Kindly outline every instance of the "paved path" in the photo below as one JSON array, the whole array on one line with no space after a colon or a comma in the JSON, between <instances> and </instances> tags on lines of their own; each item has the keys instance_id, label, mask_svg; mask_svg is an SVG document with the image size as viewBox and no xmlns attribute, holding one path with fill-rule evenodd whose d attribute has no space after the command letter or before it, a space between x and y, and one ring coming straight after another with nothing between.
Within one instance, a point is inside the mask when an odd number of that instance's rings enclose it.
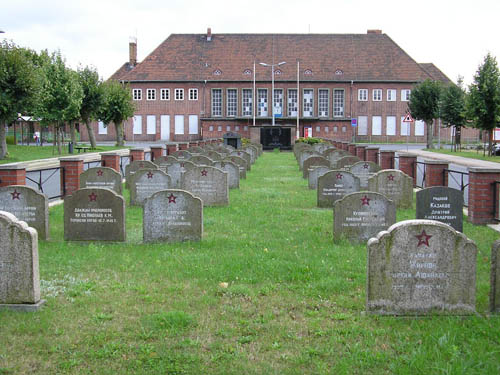
<instances>
[{"instance_id":1,"label":"paved path","mask_svg":"<svg viewBox=\"0 0 500 375\"><path fill-rule=\"evenodd\" d=\"M416 155L424 159L445 160L449 161L450 163L467 167L476 167L494 169L500 169L500 162L496 162L486 161L475 159L452 155L447 154L443 154L422 150L414 149L410 151L402 150L397 150L398 154L411 154Z\"/></svg>"}]
</instances>

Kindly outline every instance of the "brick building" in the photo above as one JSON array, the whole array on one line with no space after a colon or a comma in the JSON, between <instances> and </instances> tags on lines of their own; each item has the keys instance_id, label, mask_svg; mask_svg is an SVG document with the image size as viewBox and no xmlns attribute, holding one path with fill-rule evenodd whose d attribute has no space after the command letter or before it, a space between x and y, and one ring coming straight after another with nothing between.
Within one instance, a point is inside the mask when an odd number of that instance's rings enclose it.
<instances>
[{"instance_id":1,"label":"brick building","mask_svg":"<svg viewBox=\"0 0 500 375\"><path fill-rule=\"evenodd\" d=\"M385 34L378 30L370 30L365 34L213 34L209 28L206 34L172 34L141 62L137 63L137 43L133 40L129 46L129 60L110 78L129 83L137 108L135 116L125 124L125 140L146 141L186 141L218 137L228 132L235 132L267 146L291 146L297 133L348 141L354 140L389 141L407 140L425 142L425 126L421 121L409 126L402 121L407 109L412 87L428 78L449 83L449 79L432 64L418 64ZM114 128L95 124L97 140L115 140ZM274 102L275 125L272 120L272 102ZM274 100L272 93L272 74L274 70ZM82 139L89 137L82 128ZM351 126L354 118L358 126Z\"/></svg>"}]
</instances>

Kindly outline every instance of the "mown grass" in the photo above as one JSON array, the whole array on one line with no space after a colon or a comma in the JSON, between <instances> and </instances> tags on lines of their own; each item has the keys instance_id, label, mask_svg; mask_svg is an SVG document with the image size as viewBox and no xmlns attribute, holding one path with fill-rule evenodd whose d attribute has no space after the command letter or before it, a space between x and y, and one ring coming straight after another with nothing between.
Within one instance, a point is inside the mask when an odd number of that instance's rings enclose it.
<instances>
[{"instance_id":1,"label":"mown grass","mask_svg":"<svg viewBox=\"0 0 500 375\"><path fill-rule=\"evenodd\" d=\"M465 223L463 231L478 244L477 275L477 316L451 317L399 318L373 316L365 314L366 246L332 242L332 210L316 208L316 193L307 188L292 153L266 153L256 163L238 190L231 190L229 207L204 208L204 238L200 243L162 244L142 244L142 208L127 207L127 240L126 244L68 243L63 242L63 206L51 208L51 241L40 242L40 268L43 298L47 299L47 306L38 313L0 312L0 374L362 374L498 374L500 370L500 319L487 314L489 285L490 246L499 234L490 229ZM415 218L415 210L400 210L398 220ZM228 283L227 289L219 283Z\"/></svg>"},{"instance_id":2,"label":"mown grass","mask_svg":"<svg viewBox=\"0 0 500 375\"><path fill-rule=\"evenodd\" d=\"M424 149L427 151L444 154L449 155L458 156L475 159L496 162L500 162L500 156L492 155L494 156L483 155L483 151L465 150L455 152L450 150L440 149Z\"/></svg>"},{"instance_id":3,"label":"mown grass","mask_svg":"<svg viewBox=\"0 0 500 375\"><path fill-rule=\"evenodd\" d=\"M78 155L77 150L75 150L73 155L68 153L68 145L66 144L62 149L62 154L59 156L57 149L52 146L44 145L43 147L39 146L13 145L8 145L8 154L6 158L0 160L0 164L20 162L42 159L51 158L74 155ZM97 146L95 149L88 152L101 152L121 149L124 147L104 146Z\"/></svg>"}]
</instances>

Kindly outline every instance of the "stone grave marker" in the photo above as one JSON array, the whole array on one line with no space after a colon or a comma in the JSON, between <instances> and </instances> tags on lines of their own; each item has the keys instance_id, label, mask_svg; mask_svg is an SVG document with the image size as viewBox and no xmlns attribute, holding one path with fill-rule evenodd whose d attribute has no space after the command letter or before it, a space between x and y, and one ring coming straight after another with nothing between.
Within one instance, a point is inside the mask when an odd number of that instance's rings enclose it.
<instances>
[{"instance_id":1,"label":"stone grave marker","mask_svg":"<svg viewBox=\"0 0 500 375\"><path fill-rule=\"evenodd\" d=\"M334 165L334 163L342 157L347 156L348 156L346 152L344 150L336 149L327 149L323 154L324 157L330 161L330 165Z\"/></svg>"},{"instance_id":2,"label":"stone grave marker","mask_svg":"<svg viewBox=\"0 0 500 375\"><path fill-rule=\"evenodd\" d=\"M196 165L189 161L180 161L167 165L166 170L167 174L171 177L171 188L176 189L181 189L181 181L182 175L185 171L196 167Z\"/></svg>"},{"instance_id":3,"label":"stone grave marker","mask_svg":"<svg viewBox=\"0 0 500 375\"><path fill-rule=\"evenodd\" d=\"M320 153L310 150L305 150L300 152L298 158L299 166L299 170L303 171L303 164L306 159L313 156L317 156L321 157L322 156Z\"/></svg>"},{"instance_id":4,"label":"stone grave marker","mask_svg":"<svg viewBox=\"0 0 500 375\"><path fill-rule=\"evenodd\" d=\"M230 157L234 156L243 158L244 159L246 163L246 167L247 171L250 171L251 167L251 158L250 154L244 151L238 150L231 152L229 156Z\"/></svg>"},{"instance_id":5,"label":"stone grave marker","mask_svg":"<svg viewBox=\"0 0 500 375\"><path fill-rule=\"evenodd\" d=\"M303 178L308 179L309 173L309 168L313 166L324 166L329 168L330 164L328 160L325 158L321 156L314 156L304 159L302 173L303 171Z\"/></svg>"},{"instance_id":6,"label":"stone grave marker","mask_svg":"<svg viewBox=\"0 0 500 375\"><path fill-rule=\"evenodd\" d=\"M318 178L323 175L327 172L330 171L330 168L326 166L313 166L308 169L309 170L308 181L308 188L311 189L317 189L318 182Z\"/></svg>"},{"instance_id":7,"label":"stone grave marker","mask_svg":"<svg viewBox=\"0 0 500 375\"><path fill-rule=\"evenodd\" d=\"M162 171L166 172L167 166L171 164L179 161L177 158L171 155L167 155L169 156L161 156L157 158L152 162L157 165L159 169L164 170Z\"/></svg>"},{"instance_id":8,"label":"stone grave marker","mask_svg":"<svg viewBox=\"0 0 500 375\"><path fill-rule=\"evenodd\" d=\"M78 190L71 195L66 197L64 201L64 239L68 241L126 241L125 220L125 202L123 197L108 189L92 188L84 188Z\"/></svg>"},{"instance_id":9,"label":"stone grave marker","mask_svg":"<svg viewBox=\"0 0 500 375\"><path fill-rule=\"evenodd\" d=\"M367 161L361 161L352 165L349 169L350 172L359 177L360 181L360 189L368 189L368 179L381 169L379 165L373 162Z\"/></svg>"},{"instance_id":10,"label":"stone grave marker","mask_svg":"<svg viewBox=\"0 0 500 375\"><path fill-rule=\"evenodd\" d=\"M258 156L258 151L256 147L252 145L248 145L244 147L243 150L244 151L250 154L251 158L251 164L254 164Z\"/></svg>"},{"instance_id":11,"label":"stone grave marker","mask_svg":"<svg viewBox=\"0 0 500 375\"><path fill-rule=\"evenodd\" d=\"M144 206L143 217L143 238L144 242L171 242L194 241L200 241L203 233L203 204L201 199L187 191L174 189L158 191L150 197L146 199Z\"/></svg>"},{"instance_id":12,"label":"stone grave marker","mask_svg":"<svg viewBox=\"0 0 500 375\"><path fill-rule=\"evenodd\" d=\"M355 176L350 172L338 170L332 170L327 172L318 178L317 195L317 203L318 207L325 207L332 208L335 201L342 198L346 195L360 190L359 178Z\"/></svg>"},{"instance_id":13,"label":"stone grave marker","mask_svg":"<svg viewBox=\"0 0 500 375\"><path fill-rule=\"evenodd\" d=\"M238 188L239 188L240 175L240 171L239 166L231 162L227 161L219 161L221 162L216 162L213 166L224 171L228 173L228 183L229 189Z\"/></svg>"},{"instance_id":14,"label":"stone grave marker","mask_svg":"<svg viewBox=\"0 0 500 375\"><path fill-rule=\"evenodd\" d=\"M23 221L18 220L15 216L8 212L0 211L0 309L9 309L25 311L36 311L46 302L40 298L40 287L38 253L38 239L37 232L34 228L30 227Z\"/></svg>"},{"instance_id":15,"label":"stone grave marker","mask_svg":"<svg viewBox=\"0 0 500 375\"><path fill-rule=\"evenodd\" d=\"M45 240L49 238L49 220L48 199L46 195L30 187L22 185L9 185L11 186L0 187L0 210L11 213L20 221L24 221L31 227L36 229L38 233L38 238Z\"/></svg>"},{"instance_id":16,"label":"stone grave marker","mask_svg":"<svg viewBox=\"0 0 500 375\"><path fill-rule=\"evenodd\" d=\"M155 170L139 169L132 177L130 183L130 206L143 206L145 199L149 197L158 191L170 189L172 185L170 176L161 170Z\"/></svg>"},{"instance_id":17,"label":"stone grave marker","mask_svg":"<svg viewBox=\"0 0 500 375\"><path fill-rule=\"evenodd\" d=\"M477 249L475 244L463 234L440 222L425 220L407 220L395 224L368 241L367 248L368 255L367 270L367 311L371 313L389 315L467 314L475 313L476 265Z\"/></svg>"},{"instance_id":18,"label":"stone grave marker","mask_svg":"<svg viewBox=\"0 0 500 375\"><path fill-rule=\"evenodd\" d=\"M183 150L178 150L171 155L175 157L180 161L184 161L188 160L193 156L189 151Z\"/></svg>"},{"instance_id":19,"label":"stone grave marker","mask_svg":"<svg viewBox=\"0 0 500 375\"><path fill-rule=\"evenodd\" d=\"M213 166L214 162L213 160L206 156L202 155L195 155L197 156L193 156L189 161L197 165L202 165Z\"/></svg>"},{"instance_id":20,"label":"stone grave marker","mask_svg":"<svg viewBox=\"0 0 500 375\"><path fill-rule=\"evenodd\" d=\"M500 313L500 240L496 240L492 246L491 259L491 264L490 287L490 311L493 313Z\"/></svg>"},{"instance_id":21,"label":"stone grave marker","mask_svg":"<svg viewBox=\"0 0 500 375\"><path fill-rule=\"evenodd\" d=\"M192 154L202 154L202 155L206 153L206 149L205 151L202 147L196 146L194 146L189 148L189 152Z\"/></svg>"},{"instance_id":22,"label":"stone grave marker","mask_svg":"<svg viewBox=\"0 0 500 375\"><path fill-rule=\"evenodd\" d=\"M231 156L226 158L222 160L224 161L231 162L237 165L239 165L238 166L240 170L240 179L246 179L246 173L247 169L246 162L243 158L236 156Z\"/></svg>"},{"instance_id":23,"label":"stone grave marker","mask_svg":"<svg viewBox=\"0 0 500 375\"><path fill-rule=\"evenodd\" d=\"M321 143L317 143L312 146L313 150L321 154L327 149L331 146L329 145L331 144L325 143L319 142Z\"/></svg>"},{"instance_id":24,"label":"stone grave marker","mask_svg":"<svg viewBox=\"0 0 500 375\"><path fill-rule=\"evenodd\" d=\"M204 206L208 206L229 205L228 173L217 168L208 166L196 166L196 167L185 172L182 177L182 189L190 192L194 195L201 198Z\"/></svg>"},{"instance_id":25,"label":"stone grave marker","mask_svg":"<svg viewBox=\"0 0 500 375\"><path fill-rule=\"evenodd\" d=\"M416 194L416 219L436 220L452 226L456 230L463 233L463 193L459 190L447 187L431 187L420 190Z\"/></svg>"},{"instance_id":26,"label":"stone grave marker","mask_svg":"<svg viewBox=\"0 0 500 375\"><path fill-rule=\"evenodd\" d=\"M216 151L210 150L211 151L207 151L206 156L207 156L211 159L217 162L218 161L222 161L225 156L225 155L220 153Z\"/></svg>"},{"instance_id":27,"label":"stone grave marker","mask_svg":"<svg viewBox=\"0 0 500 375\"><path fill-rule=\"evenodd\" d=\"M116 171L112 168L106 167L96 167L94 168L90 168L80 174L80 188L107 188L115 191L117 194L122 195L122 178L121 174Z\"/></svg>"},{"instance_id":28,"label":"stone grave marker","mask_svg":"<svg viewBox=\"0 0 500 375\"><path fill-rule=\"evenodd\" d=\"M413 179L401 171L393 169L388 169L377 172L376 174L369 178L368 185L368 190L378 192L393 200L398 208L411 208L413 203Z\"/></svg>"},{"instance_id":29,"label":"stone grave marker","mask_svg":"<svg viewBox=\"0 0 500 375\"><path fill-rule=\"evenodd\" d=\"M336 201L333 206L334 210L334 218L333 235L334 239L339 239L342 235L352 242L365 242L379 232L388 228L396 222L396 207L394 203L381 194L373 192L365 191L363 192L351 193Z\"/></svg>"},{"instance_id":30,"label":"stone grave marker","mask_svg":"<svg viewBox=\"0 0 500 375\"><path fill-rule=\"evenodd\" d=\"M125 169L126 187L129 188L129 183L131 175L133 175L137 170L142 169L159 169L157 165L150 161L142 160L135 160L137 161L132 161L130 164L126 165Z\"/></svg>"},{"instance_id":31,"label":"stone grave marker","mask_svg":"<svg viewBox=\"0 0 500 375\"><path fill-rule=\"evenodd\" d=\"M344 156L332 163L331 161L330 165L332 169L347 169L347 167L351 166L360 161L361 161L359 157L353 156Z\"/></svg>"}]
</instances>

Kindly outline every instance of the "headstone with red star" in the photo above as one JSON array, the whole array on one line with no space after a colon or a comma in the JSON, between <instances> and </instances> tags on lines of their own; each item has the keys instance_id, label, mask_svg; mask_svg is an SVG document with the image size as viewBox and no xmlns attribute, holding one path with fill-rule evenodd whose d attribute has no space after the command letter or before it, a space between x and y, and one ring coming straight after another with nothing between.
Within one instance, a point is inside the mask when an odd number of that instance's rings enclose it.
<instances>
[{"instance_id":1,"label":"headstone with red star","mask_svg":"<svg viewBox=\"0 0 500 375\"><path fill-rule=\"evenodd\" d=\"M367 286L367 311L374 314L393 315L430 315L439 314L452 315L475 314L475 309L477 248L473 241L444 223L428 220L409 220L397 223L368 241Z\"/></svg>"},{"instance_id":2,"label":"headstone with red star","mask_svg":"<svg viewBox=\"0 0 500 375\"><path fill-rule=\"evenodd\" d=\"M196 165L189 161L177 161L167 165L166 172L171 178L171 188L176 189L181 189L181 180L182 174L188 170L196 167Z\"/></svg>"},{"instance_id":3,"label":"headstone with red star","mask_svg":"<svg viewBox=\"0 0 500 375\"><path fill-rule=\"evenodd\" d=\"M349 172L340 170L332 170L327 172L318 178L317 189L317 206L320 207L332 208L334 203L346 195L360 190L360 185L359 178Z\"/></svg>"},{"instance_id":4,"label":"headstone with red star","mask_svg":"<svg viewBox=\"0 0 500 375\"><path fill-rule=\"evenodd\" d=\"M333 236L334 240L345 238L351 242L357 243L366 241L381 231L386 229L396 222L396 207L394 203L381 194L367 191L348 194L334 203L333 210Z\"/></svg>"},{"instance_id":5,"label":"headstone with red star","mask_svg":"<svg viewBox=\"0 0 500 375\"><path fill-rule=\"evenodd\" d=\"M228 173L217 168L208 166L199 166L185 172L182 177L182 189L190 192L201 199L204 206L211 206L228 205L229 203Z\"/></svg>"},{"instance_id":6,"label":"headstone with red star","mask_svg":"<svg viewBox=\"0 0 500 375\"><path fill-rule=\"evenodd\" d=\"M411 208L413 204L413 179L401 171L393 169L387 169L378 172L369 178L368 183L368 190L378 192L384 195L395 202L397 208Z\"/></svg>"},{"instance_id":7,"label":"headstone with red star","mask_svg":"<svg viewBox=\"0 0 500 375\"><path fill-rule=\"evenodd\" d=\"M161 156L157 158L154 159L153 163L158 166L158 168L166 172L167 167L172 164L179 161L178 160L175 156L169 155L167 156Z\"/></svg>"},{"instance_id":8,"label":"headstone with red star","mask_svg":"<svg viewBox=\"0 0 500 375\"><path fill-rule=\"evenodd\" d=\"M303 149L305 150L299 152L298 156L299 170L303 171L303 164L304 162L307 158L315 156L319 157L323 156L321 154L311 149Z\"/></svg>"},{"instance_id":9,"label":"headstone with red star","mask_svg":"<svg viewBox=\"0 0 500 375\"><path fill-rule=\"evenodd\" d=\"M144 242L168 242L199 241L202 239L203 231L203 205L201 199L184 190L171 189L158 192L147 198L144 204L143 217L143 238Z\"/></svg>"},{"instance_id":10,"label":"headstone with red star","mask_svg":"<svg viewBox=\"0 0 500 375\"><path fill-rule=\"evenodd\" d=\"M166 173L161 170L140 169L131 176L130 187L130 206L142 206L147 198L151 196L155 193L162 190L170 189L172 188L171 177Z\"/></svg>"},{"instance_id":11,"label":"headstone with red star","mask_svg":"<svg viewBox=\"0 0 500 375\"><path fill-rule=\"evenodd\" d=\"M379 165L373 162L369 161L360 161L349 167L349 171L355 175L360 178L360 188L365 191L368 187L368 179L381 169Z\"/></svg>"},{"instance_id":12,"label":"headstone with red star","mask_svg":"<svg viewBox=\"0 0 500 375\"><path fill-rule=\"evenodd\" d=\"M203 155L194 155L189 161L195 164L196 165L202 165L213 166L214 162L214 160L213 160L207 156Z\"/></svg>"},{"instance_id":13,"label":"headstone with red star","mask_svg":"<svg viewBox=\"0 0 500 375\"><path fill-rule=\"evenodd\" d=\"M172 155L178 159L179 160L185 161L191 159L192 155L193 157L192 153L186 150L179 150L172 154Z\"/></svg>"},{"instance_id":14,"label":"headstone with red star","mask_svg":"<svg viewBox=\"0 0 500 375\"><path fill-rule=\"evenodd\" d=\"M228 156L223 159L223 161L231 162L237 165L238 165L240 172L240 179L246 179L247 164L245 160L243 158L236 156Z\"/></svg>"},{"instance_id":15,"label":"headstone with red star","mask_svg":"<svg viewBox=\"0 0 500 375\"><path fill-rule=\"evenodd\" d=\"M126 187L129 188L129 184L131 176L132 175L140 169L159 169L158 165L157 165L150 161L144 160L135 160L137 161L133 161L125 166L125 171Z\"/></svg>"},{"instance_id":16,"label":"headstone with red star","mask_svg":"<svg viewBox=\"0 0 500 375\"><path fill-rule=\"evenodd\" d=\"M334 169L340 169L349 170L349 167L360 161L361 161L359 157L350 155L346 156L344 156L334 162L330 164L333 170Z\"/></svg>"},{"instance_id":17,"label":"headstone with red star","mask_svg":"<svg viewBox=\"0 0 500 375\"><path fill-rule=\"evenodd\" d=\"M330 167L330 162L325 158L321 156L312 156L304 160L302 172L303 172L303 178L308 179L309 173L309 169L313 166L321 166Z\"/></svg>"},{"instance_id":18,"label":"headstone with red star","mask_svg":"<svg viewBox=\"0 0 500 375\"><path fill-rule=\"evenodd\" d=\"M251 156L248 152L241 150L237 150L230 153L229 156L236 156L241 158L245 160L246 164L247 171L250 171L251 169Z\"/></svg>"},{"instance_id":19,"label":"headstone with red star","mask_svg":"<svg viewBox=\"0 0 500 375\"><path fill-rule=\"evenodd\" d=\"M80 176L80 188L107 188L112 190L116 192L117 194L122 195L122 178L121 174L116 171L112 168L106 167L93 167L95 168L90 168L83 172Z\"/></svg>"},{"instance_id":20,"label":"headstone with red star","mask_svg":"<svg viewBox=\"0 0 500 375\"><path fill-rule=\"evenodd\" d=\"M222 161L225 156L225 155L218 152L214 150L208 150L206 154L208 157L216 162L218 161Z\"/></svg>"},{"instance_id":21,"label":"headstone with red star","mask_svg":"<svg viewBox=\"0 0 500 375\"><path fill-rule=\"evenodd\" d=\"M228 173L228 181L229 189L232 189L239 188L240 176L239 169L238 165L228 161L218 161L220 162L215 162L214 167L222 170Z\"/></svg>"},{"instance_id":22,"label":"headstone with red star","mask_svg":"<svg viewBox=\"0 0 500 375\"><path fill-rule=\"evenodd\" d=\"M348 156L346 151L334 148L329 148L323 152L323 156L329 160L330 161L330 165L333 166L341 157Z\"/></svg>"}]
</instances>

